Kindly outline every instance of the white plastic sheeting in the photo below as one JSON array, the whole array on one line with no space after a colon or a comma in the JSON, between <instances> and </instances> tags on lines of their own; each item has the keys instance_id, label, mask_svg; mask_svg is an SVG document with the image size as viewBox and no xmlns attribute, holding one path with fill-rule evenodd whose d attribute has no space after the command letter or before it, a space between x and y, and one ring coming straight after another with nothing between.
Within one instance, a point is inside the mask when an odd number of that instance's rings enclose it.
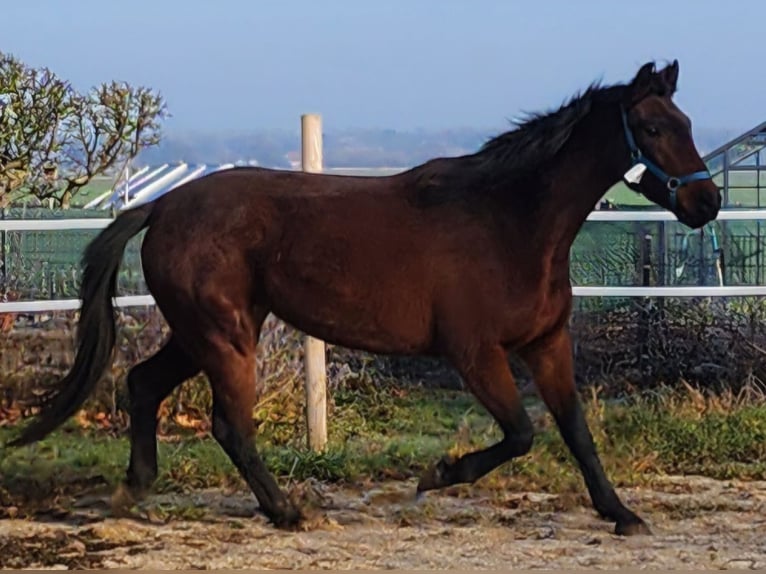
<instances>
[{"instance_id":1,"label":"white plastic sheeting","mask_svg":"<svg viewBox=\"0 0 766 574\"><path fill-rule=\"evenodd\" d=\"M129 174L127 178L123 176L118 178L113 188L90 202L84 207L107 209L113 208L119 210L135 206L154 199L187 182L214 172L234 167L236 164L189 164L180 162L173 164L169 163L153 166L146 166Z\"/></svg>"}]
</instances>

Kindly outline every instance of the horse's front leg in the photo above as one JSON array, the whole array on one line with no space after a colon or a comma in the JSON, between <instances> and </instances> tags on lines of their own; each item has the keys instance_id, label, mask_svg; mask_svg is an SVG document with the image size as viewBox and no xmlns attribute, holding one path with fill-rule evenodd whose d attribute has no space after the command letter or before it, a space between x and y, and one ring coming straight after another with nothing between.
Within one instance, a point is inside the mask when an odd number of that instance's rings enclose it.
<instances>
[{"instance_id":1,"label":"horse's front leg","mask_svg":"<svg viewBox=\"0 0 766 574\"><path fill-rule=\"evenodd\" d=\"M623 504L604 472L578 397L574 379L573 360L570 335L565 327L554 334L525 348L520 354L529 367L542 397L557 423L562 437L578 463L595 508L601 516L616 522L615 532L621 535L652 534L643 520Z\"/></svg>"}]
</instances>

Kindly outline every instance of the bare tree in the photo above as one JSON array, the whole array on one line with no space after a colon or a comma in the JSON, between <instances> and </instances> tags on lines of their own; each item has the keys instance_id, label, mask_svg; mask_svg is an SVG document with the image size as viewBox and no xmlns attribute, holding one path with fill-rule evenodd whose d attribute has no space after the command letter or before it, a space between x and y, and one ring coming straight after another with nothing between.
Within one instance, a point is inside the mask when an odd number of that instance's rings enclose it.
<instances>
[{"instance_id":1,"label":"bare tree","mask_svg":"<svg viewBox=\"0 0 766 574\"><path fill-rule=\"evenodd\" d=\"M30 69L14 57L0 53L0 205L7 205L21 196L35 196L41 200L52 199L61 207L67 208L74 196L96 176L135 157L143 148L159 143L161 135L161 121L169 115L161 95L143 86L135 87L123 82L104 83L84 94L79 93L46 68Z\"/></svg>"},{"instance_id":2,"label":"bare tree","mask_svg":"<svg viewBox=\"0 0 766 574\"><path fill-rule=\"evenodd\" d=\"M11 56L0 54L0 204L6 205L16 190L28 185L42 175L50 157L60 149L59 128L63 118L70 112L71 87L46 68L31 69Z\"/></svg>"}]
</instances>

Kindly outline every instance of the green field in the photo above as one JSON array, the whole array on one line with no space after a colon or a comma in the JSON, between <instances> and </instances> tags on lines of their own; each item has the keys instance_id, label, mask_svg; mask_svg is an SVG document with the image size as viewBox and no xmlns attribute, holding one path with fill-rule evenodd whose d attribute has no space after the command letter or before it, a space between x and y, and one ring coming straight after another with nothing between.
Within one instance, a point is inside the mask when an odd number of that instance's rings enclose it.
<instances>
[{"instance_id":1,"label":"green field","mask_svg":"<svg viewBox=\"0 0 766 574\"><path fill-rule=\"evenodd\" d=\"M652 205L652 203L643 196L635 192L629 188L623 183L620 182L614 186L605 194L605 198L616 205L633 207L638 206L643 207Z\"/></svg>"},{"instance_id":2,"label":"green field","mask_svg":"<svg viewBox=\"0 0 766 574\"><path fill-rule=\"evenodd\" d=\"M73 198L72 207L81 207L100 195L111 189L114 181L112 177L97 176L87 185L80 190Z\"/></svg>"}]
</instances>

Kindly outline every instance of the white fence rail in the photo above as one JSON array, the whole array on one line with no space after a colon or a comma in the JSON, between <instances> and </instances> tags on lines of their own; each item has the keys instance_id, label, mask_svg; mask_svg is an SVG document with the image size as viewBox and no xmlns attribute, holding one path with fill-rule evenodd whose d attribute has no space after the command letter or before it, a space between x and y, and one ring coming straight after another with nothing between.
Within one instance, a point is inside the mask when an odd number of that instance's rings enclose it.
<instances>
[{"instance_id":1,"label":"white fence rail","mask_svg":"<svg viewBox=\"0 0 766 574\"><path fill-rule=\"evenodd\" d=\"M766 285L752 286L573 286L573 295L579 297L728 297L766 296ZM112 218L33 220L0 220L0 231L36 231L61 230L102 229L112 222ZM54 299L50 300L0 302L0 313L28 313L47 312L78 309L80 305L80 299ZM587 217L588 221L613 222L648 221L677 221L676 217L668 211L625 210L621 211L595 210ZM766 209L727 209L719 212L718 221L766 221ZM154 305L154 298L150 295L115 297L115 306L122 307L149 306Z\"/></svg>"},{"instance_id":2,"label":"white fence rail","mask_svg":"<svg viewBox=\"0 0 766 574\"><path fill-rule=\"evenodd\" d=\"M684 297L741 297L766 296L766 285L760 286L662 286L653 287L633 286L573 286L572 291L575 297L661 297L675 298ZM49 300L0 302L0 313L39 313L79 309L82 302L78 299L52 299ZM154 298L150 295L137 295L135 296L119 296L114 299L114 305L121 308L151 306L155 304Z\"/></svg>"},{"instance_id":3,"label":"white fence rail","mask_svg":"<svg viewBox=\"0 0 766 574\"><path fill-rule=\"evenodd\" d=\"M668 221L677 222L676 216L669 211L661 210L654 211L636 210L596 210L591 212L587 218L588 221L608 221L621 222L634 221L638 222L643 221L649 222L662 221ZM724 209L720 211L716 221L751 221L766 220L766 209Z\"/></svg>"},{"instance_id":4,"label":"white fence rail","mask_svg":"<svg viewBox=\"0 0 766 574\"><path fill-rule=\"evenodd\" d=\"M114 220L110 218L82 218L78 219L63 219L41 220L0 220L0 231L39 231L100 229L104 228Z\"/></svg>"},{"instance_id":5,"label":"white fence rail","mask_svg":"<svg viewBox=\"0 0 766 574\"><path fill-rule=\"evenodd\" d=\"M63 218L51 220L0 220L0 231L35 231L58 230L102 229L112 222L113 218L90 218L68 219ZM643 221L649 222L664 221L677 222L675 215L665 210L650 211L640 210L593 210L586 220L603 222L610 221L616 222ZM766 209L726 209L720 211L716 221L766 221Z\"/></svg>"}]
</instances>

